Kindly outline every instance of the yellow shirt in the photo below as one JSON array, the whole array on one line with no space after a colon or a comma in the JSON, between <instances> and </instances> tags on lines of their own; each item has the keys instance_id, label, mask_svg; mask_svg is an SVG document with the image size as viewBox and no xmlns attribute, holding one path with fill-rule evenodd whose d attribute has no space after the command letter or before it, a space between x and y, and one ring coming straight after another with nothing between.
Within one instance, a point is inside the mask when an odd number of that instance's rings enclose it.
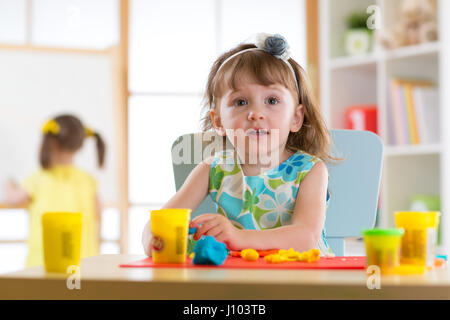
<instances>
[{"instance_id":1,"label":"yellow shirt","mask_svg":"<svg viewBox=\"0 0 450 320\"><path fill-rule=\"evenodd\" d=\"M33 174L25 181L23 186L31 198L31 202L28 209L30 216L28 245L29 251L27 261L27 267L43 265L43 255L42 232L41 215L46 212L81 212L83 215L83 222L81 240L81 258L98 255L99 251L98 234L98 222L96 210L96 192L97 184L94 178L88 174L72 165L66 165L64 166L56 166L46 170L41 169Z\"/></svg>"}]
</instances>

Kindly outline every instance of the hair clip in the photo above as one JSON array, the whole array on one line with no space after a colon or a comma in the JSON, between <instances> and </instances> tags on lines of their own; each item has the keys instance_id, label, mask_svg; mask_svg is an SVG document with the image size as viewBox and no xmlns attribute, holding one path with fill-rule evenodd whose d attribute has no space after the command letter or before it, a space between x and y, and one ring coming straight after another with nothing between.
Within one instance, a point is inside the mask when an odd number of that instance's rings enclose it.
<instances>
[{"instance_id":1,"label":"hair clip","mask_svg":"<svg viewBox=\"0 0 450 320\"><path fill-rule=\"evenodd\" d=\"M91 129L86 127L85 130L85 134L88 138L89 137L95 136L95 132Z\"/></svg>"},{"instance_id":2,"label":"hair clip","mask_svg":"<svg viewBox=\"0 0 450 320\"><path fill-rule=\"evenodd\" d=\"M260 33L255 36L254 44L259 48L280 59L287 61L290 57L290 53L289 46L287 41L284 37L279 34L275 34L273 35L265 33Z\"/></svg>"},{"instance_id":3,"label":"hair clip","mask_svg":"<svg viewBox=\"0 0 450 320\"><path fill-rule=\"evenodd\" d=\"M57 135L58 135L60 131L60 127L59 125L54 119L47 121L43 127L42 130L44 134L48 134L50 133L56 136Z\"/></svg>"}]
</instances>

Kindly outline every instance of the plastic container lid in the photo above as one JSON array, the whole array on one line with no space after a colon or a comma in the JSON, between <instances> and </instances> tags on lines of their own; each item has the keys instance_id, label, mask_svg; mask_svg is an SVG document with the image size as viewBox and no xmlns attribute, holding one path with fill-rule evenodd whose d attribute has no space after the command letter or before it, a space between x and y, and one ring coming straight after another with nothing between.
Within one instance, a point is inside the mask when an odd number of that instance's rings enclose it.
<instances>
[{"instance_id":1,"label":"plastic container lid","mask_svg":"<svg viewBox=\"0 0 450 320\"><path fill-rule=\"evenodd\" d=\"M395 220L396 226L407 229L412 228L427 228L432 227L437 228L439 223L441 213L438 211L429 211L425 212L417 211L404 212L400 211L395 213Z\"/></svg>"},{"instance_id":2,"label":"plastic container lid","mask_svg":"<svg viewBox=\"0 0 450 320\"><path fill-rule=\"evenodd\" d=\"M363 230L362 233L365 236L402 236L404 233L404 229L399 228L385 229L380 229L377 228L373 229Z\"/></svg>"},{"instance_id":3,"label":"plastic container lid","mask_svg":"<svg viewBox=\"0 0 450 320\"><path fill-rule=\"evenodd\" d=\"M427 272L426 266L416 265L406 264L402 264L395 268L395 274L402 275L408 275L421 274L425 273L426 270Z\"/></svg>"}]
</instances>

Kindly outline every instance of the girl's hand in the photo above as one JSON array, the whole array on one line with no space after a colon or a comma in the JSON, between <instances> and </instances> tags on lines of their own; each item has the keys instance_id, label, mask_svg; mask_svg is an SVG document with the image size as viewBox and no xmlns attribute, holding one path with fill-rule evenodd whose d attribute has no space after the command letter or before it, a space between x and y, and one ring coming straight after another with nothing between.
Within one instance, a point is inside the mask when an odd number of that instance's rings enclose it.
<instances>
[{"instance_id":1,"label":"girl's hand","mask_svg":"<svg viewBox=\"0 0 450 320\"><path fill-rule=\"evenodd\" d=\"M6 198L9 199L14 199L16 195L19 190L19 186L18 185L13 179L9 179L6 184L5 186L5 190Z\"/></svg>"},{"instance_id":2,"label":"girl's hand","mask_svg":"<svg viewBox=\"0 0 450 320\"><path fill-rule=\"evenodd\" d=\"M152 256L152 248L151 243L153 236L151 232L151 223L149 220L144 227L142 235L142 243L145 254L150 257Z\"/></svg>"},{"instance_id":3,"label":"girl's hand","mask_svg":"<svg viewBox=\"0 0 450 320\"><path fill-rule=\"evenodd\" d=\"M193 237L195 241L199 239L202 235L209 236L213 236L217 241L225 243L230 250L238 248L241 239L240 230L233 226L230 220L220 214L203 214L193 219L190 224L188 228L197 228L197 230Z\"/></svg>"},{"instance_id":4,"label":"girl's hand","mask_svg":"<svg viewBox=\"0 0 450 320\"><path fill-rule=\"evenodd\" d=\"M5 194L6 198L5 200L7 205L11 207L20 207L27 206L31 200L28 195L14 180L10 179L9 179L5 186Z\"/></svg>"}]
</instances>

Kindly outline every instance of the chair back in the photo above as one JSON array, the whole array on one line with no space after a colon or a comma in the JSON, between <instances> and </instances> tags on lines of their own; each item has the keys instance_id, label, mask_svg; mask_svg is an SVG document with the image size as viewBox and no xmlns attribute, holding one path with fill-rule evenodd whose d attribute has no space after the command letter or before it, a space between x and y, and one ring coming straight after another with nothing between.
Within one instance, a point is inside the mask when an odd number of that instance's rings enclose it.
<instances>
[{"instance_id":1,"label":"chair back","mask_svg":"<svg viewBox=\"0 0 450 320\"><path fill-rule=\"evenodd\" d=\"M373 228L375 224L383 158L383 145L381 139L373 133L368 131L344 130L330 130L333 142L331 156L343 159L336 164L328 165L330 178L329 183L330 198L325 225L327 241L334 253L338 256L344 255L344 242L345 238L361 236L361 230ZM228 140L224 146L222 137L209 133L194 133L181 136L172 145L172 157L176 189L179 190L189 174L199 162L223 148L232 147ZM216 207L209 195L193 213L192 217L205 213L216 212Z\"/></svg>"}]
</instances>

